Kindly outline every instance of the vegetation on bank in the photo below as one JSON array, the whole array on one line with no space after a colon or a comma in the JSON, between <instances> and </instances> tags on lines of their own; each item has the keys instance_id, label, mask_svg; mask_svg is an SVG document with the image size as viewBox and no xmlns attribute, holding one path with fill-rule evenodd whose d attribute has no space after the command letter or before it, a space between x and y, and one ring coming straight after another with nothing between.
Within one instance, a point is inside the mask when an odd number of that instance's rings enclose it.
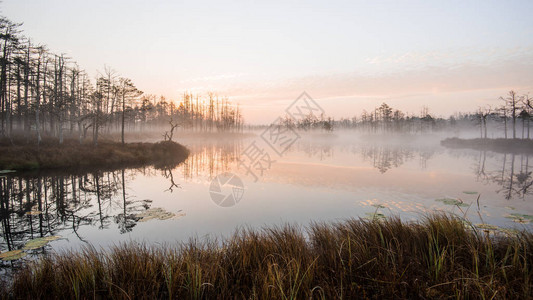
<instances>
[{"instance_id":1,"label":"vegetation on bank","mask_svg":"<svg viewBox=\"0 0 533 300\"><path fill-rule=\"evenodd\" d=\"M21 23L16 23L0 15L0 114L0 136L10 138L22 133L27 139L33 138L38 145L45 136L55 136L61 145L65 136L74 132L82 139L92 135L94 145L98 143L99 135L103 132L121 132L123 142L125 132L149 130L166 126L170 120L181 127L203 132L242 132L244 119L238 105L234 105L227 97L210 93L204 95L185 93L179 102L144 93L138 89L133 81L108 67L98 74L95 80L73 60L61 54L51 52L45 45L32 43L32 39L23 35Z\"/></svg>"},{"instance_id":2,"label":"vegetation on bank","mask_svg":"<svg viewBox=\"0 0 533 300\"><path fill-rule=\"evenodd\" d=\"M101 141L97 147L90 144L81 144L76 140L65 140L61 146L55 140L44 140L38 148L34 144L18 143L12 144L8 139L0 141L0 170L23 170L64 169L71 170L96 168L100 170L119 167L137 167L147 165L154 165L158 167L177 165L186 159L189 154L188 148L171 141L164 141L156 143L128 143L124 144L108 141Z\"/></svg>"},{"instance_id":3,"label":"vegetation on bank","mask_svg":"<svg viewBox=\"0 0 533 300\"><path fill-rule=\"evenodd\" d=\"M487 150L504 153L533 153L533 140L527 139L503 139L505 138L493 139L480 138L474 139L448 138L442 141L441 140L441 145L451 148L465 148L479 150Z\"/></svg>"},{"instance_id":4,"label":"vegetation on bank","mask_svg":"<svg viewBox=\"0 0 533 300\"><path fill-rule=\"evenodd\" d=\"M241 230L222 243L214 241L199 242L194 240L176 247L130 244L117 246L109 251L98 251L89 247L83 251L49 255L37 261L31 262L15 272L11 281L2 285L0 292L1 298L47 298L70 299L105 298L122 299L189 299L272 299L403 298L408 299L419 298L524 299L532 297L533 261L533 233L523 231L515 235L500 235L468 226L459 218L446 215L432 215L417 223L407 223L395 218L378 221L358 220L353 219L334 224L314 224L305 231L295 226L269 228L260 231Z\"/></svg>"}]
</instances>

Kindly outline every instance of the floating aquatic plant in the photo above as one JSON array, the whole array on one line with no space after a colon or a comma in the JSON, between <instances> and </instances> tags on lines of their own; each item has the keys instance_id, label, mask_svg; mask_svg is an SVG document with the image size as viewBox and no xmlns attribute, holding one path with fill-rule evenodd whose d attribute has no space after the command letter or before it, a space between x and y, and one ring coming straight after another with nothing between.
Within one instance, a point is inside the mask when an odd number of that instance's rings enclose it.
<instances>
[{"instance_id":1,"label":"floating aquatic plant","mask_svg":"<svg viewBox=\"0 0 533 300\"><path fill-rule=\"evenodd\" d=\"M3 261L11 261L20 259L26 256L28 254L19 250L14 250L16 251L21 251L19 252L18 253L2 258ZM14 252L12 251L11 251L9 252Z\"/></svg>"},{"instance_id":2,"label":"floating aquatic plant","mask_svg":"<svg viewBox=\"0 0 533 300\"><path fill-rule=\"evenodd\" d=\"M387 207L381 204L372 204L373 207L380 208L385 208Z\"/></svg>"},{"instance_id":3,"label":"floating aquatic plant","mask_svg":"<svg viewBox=\"0 0 533 300\"><path fill-rule=\"evenodd\" d=\"M30 211L26 212L26 215L37 215L42 214L42 211L34 210L36 211Z\"/></svg>"},{"instance_id":4,"label":"floating aquatic plant","mask_svg":"<svg viewBox=\"0 0 533 300\"><path fill-rule=\"evenodd\" d=\"M0 254L0 258L4 261L8 261L17 260L27 255L26 253L19 249L20 250L14 250L6 252Z\"/></svg>"},{"instance_id":5,"label":"floating aquatic plant","mask_svg":"<svg viewBox=\"0 0 533 300\"><path fill-rule=\"evenodd\" d=\"M42 238L48 241L54 241L61 238L61 236L55 235L57 236L52 236L44 237Z\"/></svg>"},{"instance_id":6,"label":"floating aquatic plant","mask_svg":"<svg viewBox=\"0 0 533 300\"><path fill-rule=\"evenodd\" d=\"M533 215L524 214L516 213L512 213L511 216L522 218L526 219L530 221L533 221Z\"/></svg>"},{"instance_id":7,"label":"floating aquatic plant","mask_svg":"<svg viewBox=\"0 0 533 300\"><path fill-rule=\"evenodd\" d=\"M515 223L527 224L533 221L533 216L531 215L517 213L513 213L504 217L508 218L513 220L511 221L517 222Z\"/></svg>"},{"instance_id":8,"label":"floating aquatic plant","mask_svg":"<svg viewBox=\"0 0 533 300\"><path fill-rule=\"evenodd\" d=\"M375 212L377 213L366 213L366 218L370 220L382 220L386 218L384 214Z\"/></svg>"},{"instance_id":9,"label":"floating aquatic plant","mask_svg":"<svg viewBox=\"0 0 533 300\"><path fill-rule=\"evenodd\" d=\"M2 258L2 259L7 257L19 254L23 252L22 250L11 250L13 251L3 252L5 253L0 253L0 258Z\"/></svg>"},{"instance_id":10,"label":"floating aquatic plant","mask_svg":"<svg viewBox=\"0 0 533 300\"><path fill-rule=\"evenodd\" d=\"M48 236L46 237L41 237L33 239L28 241L22 249L25 250L32 250L41 248L47 245L49 242L54 241L61 238L61 236Z\"/></svg>"},{"instance_id":11,"label":"floating aquatic plant","mask_svg":"<svg viewBox=\"0 0 533 300\"><path fill-rule=\"evenodd\" d=\"M435 201L444 203L446 205L454 205L464 207L468 207L469 205L460 200L455 199L451 198L442 198L440 199L436 199Z\"/></svg>"},{"instance_id":12,"label":"floating aquatic plant","mask_svg":"<svg viewBox=\"0 0 533 300\"><path fill-rule=\"evenodd\" d=\"M166 220L176 217L180 217L186 215L183 213L181 213L177 215L175 213L169 212L162 208L150 208L143 212L135 215L139 222L145 222L153 219Z\"/></svg>"},{"instance_id":13,"label":"floating aquatic plant","mask_svg":"<svg viewBox=\"0 0 533 300\"><path fill-rule=\"evenodd\" d=\"M137 221L140 222L146 222L150 220L155 219L155 217L153 216L147 216L149 215L142 217Z\"/></svg>"},{"instance_id":14,"label":"floating aquatic plant","mask_svg":"<svg viewBox=\"0 0 533 300\"><path fill-rule=\"evenodd\" d=\"M50 242L44 238L35 238L37 239L33 239L27 242L26 243L24 247L21 249L26 250L32 250L41 248L45 246Z\"/></svg>"},{"instance_id":15,"label":"floating aquatic plant","mask_svg":"<svg viewBox=\"0 0 533 300\"><path fill-rule=\"evenodd\" d=\"M501 228L495 225L488 224L482 223L484 224L476 224L475 226L480 229L494 231L500 230Z\"/></svg>"},{"instance_id":16,"label":"floating aquatic plant","mask_svg":"<svg viewBox=\"0 0 533 300\"><path fill-rule=\"evenodd\" d=\"M479 193L475 191L463 191L464 194L475 195Z\"/></svg>"}]
</instances>

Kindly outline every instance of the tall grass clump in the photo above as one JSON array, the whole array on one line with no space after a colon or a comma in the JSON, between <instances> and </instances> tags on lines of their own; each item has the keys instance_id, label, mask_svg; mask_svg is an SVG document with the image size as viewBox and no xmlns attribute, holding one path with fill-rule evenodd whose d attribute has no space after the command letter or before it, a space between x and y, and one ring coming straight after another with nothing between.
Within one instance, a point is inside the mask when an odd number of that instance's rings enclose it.
<instances>
[{"instance_id":1,"label":"tall grass clump","mask_svg":"<svg viewBox=\"0 0 533 300\"><path fill-rule=\"evenodd\" d=\"M351 299L356 298L421 299L523 299L532 298L533 259L533 234L526 231L513 235L502 235L466 227L464 221L451 215L429 215L419 222L405 222L397 218L375 221L352 219L337 223L314 223L306 229L295 226L274 227L261 230L242 229L223 242L192 240L174 247L166 246L150 246L133 243L119 245L105 252L86 247L83 251L49 255L37 261L29 263L14 273L11 282L0 287L2 298L25 299L55 298L60 299L234 299Z\"/></svg>"}]
</instances>

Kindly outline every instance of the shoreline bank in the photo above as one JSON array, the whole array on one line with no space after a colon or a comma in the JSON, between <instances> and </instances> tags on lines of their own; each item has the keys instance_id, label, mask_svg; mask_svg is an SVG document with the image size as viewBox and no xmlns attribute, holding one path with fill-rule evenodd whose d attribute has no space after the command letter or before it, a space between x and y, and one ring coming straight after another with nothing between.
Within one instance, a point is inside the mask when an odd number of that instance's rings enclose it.
<instances>
[{"instance_id":1,"label":"shoreline bank","mask_svg":"<svg viewBox=\"0 0 533 300\"><path fill-rule=\"evenodd\" d=\"M501 153L529 154L533 154L533 140L523 139L505 139L501 138L495 139L482 139L480 138L472 139L448 138L441 141L441 145L449 148L460 149L487 150L496 152Z\"/></svg>"},{"instance_id":2,"label":"shoreline bank","mask_svg":"<svg viewBox=\"0 0 533 300\"><path fill-rule=\"evenodd\" d=\"M45 142L37 148L35 144L24 144L18 143L13 145L6 142L0 143L0 170L28 171L37 170L54 170L63 169L67 170L116 168L127 167L138 167L148 165L154 165L155 167L174 166L185 160L189 154L189 150L184 146L175 142L165 141L154 143L128 143L122 144L118 142L103 141L96 146L89 144L81 144L75 140L65 140L64 144Z\"/></svg>"}]
</instances>

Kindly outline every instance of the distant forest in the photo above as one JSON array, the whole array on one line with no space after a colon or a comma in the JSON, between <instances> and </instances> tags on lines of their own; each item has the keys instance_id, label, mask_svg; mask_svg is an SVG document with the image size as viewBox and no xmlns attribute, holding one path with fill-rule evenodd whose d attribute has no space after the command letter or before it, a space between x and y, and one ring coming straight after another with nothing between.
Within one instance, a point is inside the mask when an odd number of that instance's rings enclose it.
<instances>
[{"instance_id":1,"label":"distant forest","mask_svg":"<svg viewBox=\"0 0 533 300\"><path fill-rule=\"evenodd\" d=\"M43 136L56 137L62 144L65 136L76 137L82 142L85 138L92 138L92 143L97 144L100 133L120 132L124 143L124 131L141 131L163 126L174 128L179 127L202 131L241 131L244 121L238 106L232 105L226 97L219 97L213 93L201 96L188 93L184 94L179 105L162 97L146 94L139 90L131 79L119 75L110 68L106 67L93 79L71 59L62 54L51 53L45 45L36 45L21 33L21 24L13 22L4 17L0 17L0 137L9 138L22 135L26 140L41 143Z\"/></svg>"},{"instance_id":2,"label":"distant forest","mask_svg":"<svg viewBox=\"0 0 533 300\"><path fill-rule=\"evenodd\" d=\"M124 132L170 129L164 137L171 140L174 129L178 128L200 132L215 132L242 131L245 127L241 111L238 105L233 104L225 97L210 93L204 95L184 94L178 103L141 92L131 79L122 76L107 66L93 79L71 59L62 54L51 53L45 45L36 45L21 33L21 24L13 22L4 17L0 17L0 137L11 139L15 136L24 138L28 142L41 143L43 136L56 138L62 144L65 136L78 138L80 143L89 138L96 145L101 133L121 133L121 139L124 143ZM421 133L478 126L480 138L497 137L531 139L530 126L533 104L529 95L519 95L511 90L506 96L500 98L500 105L496 107L484 107L473 113L458 113L446 119L433 116L425 106L419 114L409 114L393 108L384 103L372 110L350 118L335 119L324 115L318 116L312 115L296 121L287 116L280 119L278 125L305 130L316 130L331 131L337 129L355 129L370 133ZM257 126L245 126L250 130Z\"/></svg>"},{"instance_id":3,"label":"distant forest","mask_svg":"<svg viewBox=\"0 0 533 300\"><path fill-rule=\"evenodd\" d=\"M323 115L319 116L310 115L295 122L288 116L279 120L279 125L307 130L312 129L319 129L327 131L350 128L372 133L420 133L444 130L478 127L480 138L490 138L494 137L528 139L533 138L530 132L530 123L533 111L533 102L529 95L519 95L514 91L509 91L507 96L498 98L501 104L497 107L485 106L472 113L457 113L447 118L436 117L431 114L428 107L423 107L418 115L405 113L384 103L370 111L364 110L361 115L350 118L342 118L338 120Z\"/></svg>"}]
</instances>

